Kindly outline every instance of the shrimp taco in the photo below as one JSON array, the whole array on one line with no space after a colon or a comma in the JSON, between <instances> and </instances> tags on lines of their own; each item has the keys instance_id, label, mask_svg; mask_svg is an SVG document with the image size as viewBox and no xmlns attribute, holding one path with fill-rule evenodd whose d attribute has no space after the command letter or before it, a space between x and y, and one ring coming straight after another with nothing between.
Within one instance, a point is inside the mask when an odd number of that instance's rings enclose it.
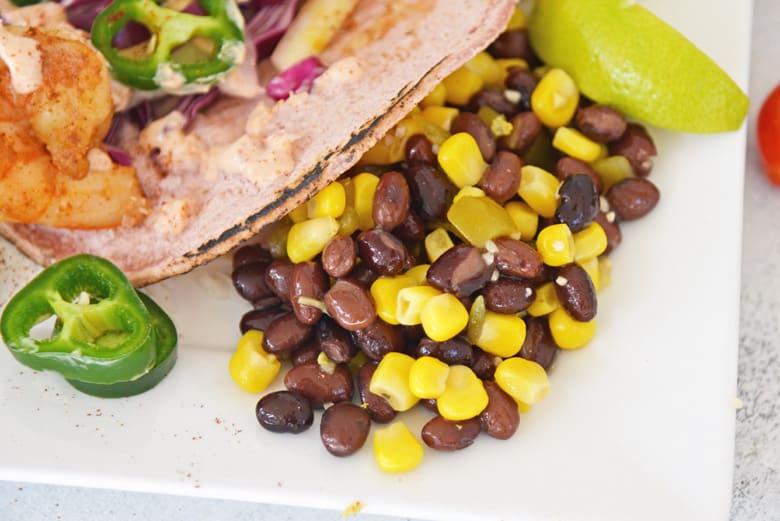
<instances>
[{"instance_id":1,"label":"shrimp taco","mask_svg":"<svg viewBox=\"0 0 780 521\"><path fill-rule=\"evenodd\" d=\"M492 41L508 23L514 0L465 0L455 3L442 0L251 0L243 4L228 0L171 0L160 4L152 0L78 0L60 3L46 2L23 7L0 1L0 232L35 261L45 265L80 251L111 258L137 286L178 274L227 252L284 215L351 167L438 83Z\"/></svg>"}]
</instances>

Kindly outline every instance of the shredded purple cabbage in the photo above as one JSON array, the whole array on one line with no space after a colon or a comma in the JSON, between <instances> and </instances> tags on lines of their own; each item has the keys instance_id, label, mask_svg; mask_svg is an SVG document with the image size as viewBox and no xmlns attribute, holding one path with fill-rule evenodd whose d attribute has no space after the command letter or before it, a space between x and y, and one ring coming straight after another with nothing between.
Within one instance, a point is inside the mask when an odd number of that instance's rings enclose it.
<instances>
[{"instance_id":1,"label":"shredded purple cabbage","mask_svg":"<svg viewBox=\"0 0 780 521\"><path fill-rule=\"evenodd\" d=\"M315 79L325 71L325 67L314 55L299 62L276 76L270 81L266 87L266 93L273 99L277 101L286 99L292 94L300 90L309 90Z\"/></svg>"},{"instance_id":2,"label":"shredded purple cabbage","mask_svg":"<svg viewBox=\"0 0 780 521\"><path fill-rule=\"evenodd\" d=\"M206 108L216 100L220 93L218 88L214 88L207 93L185 96L180 99L175 109L179 111L186 117L186 126L188 127L192 122L198 113Z\"/></svg>"},{"instance_id":3,"label":"shredded purple cabbage","mask_svg":"<svg viewBox=\"0 0 780 521\"><path fill-rule=\"evenodd\" d=\"M132 166L132 159L127 151L114 145L106 144L106 151L109 155L114 163L124 166Z\"/></svg>"},{"instance_id":4,"label":"shredded purple cabbage","mask_svg":"<svg viewBox=\"0 0 780 521\"><path fill-rule=\"evenodd\" d=\"M256 48L258 61L267 58L272 52L276 45L291 23L294 18L299 2L298 0L256 0L251 6L256 12L248 11L244 14L249 18L245 30L247 40L252 41Z\"/></svg>"},{"instance_id":5,"label":"shredded purple cabbage","mask_svg":"<svg viewBox=\"0 0 780 521\"><path fill-rule=\"evenodd\" d=\"M74 26L85 31L90 31L93 22L97 15L110 4L114 0L74 0L65 7L66 15L69 23Z\"/></svg>"}]
</instances>

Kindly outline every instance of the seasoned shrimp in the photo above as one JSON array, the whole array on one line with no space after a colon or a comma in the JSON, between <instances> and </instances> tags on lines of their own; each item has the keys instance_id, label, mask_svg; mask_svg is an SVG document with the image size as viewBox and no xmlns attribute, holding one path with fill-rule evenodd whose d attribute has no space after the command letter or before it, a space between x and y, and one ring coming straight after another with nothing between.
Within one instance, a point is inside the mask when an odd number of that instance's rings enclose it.
<instances>
[{"instance_id":1,"label":"seasoned shrimp","mask_svg":"<svg viewBox=\"0 0 780 521\"><path fill-rule=\"evenodd\" d=\"M108 130L113 114L109 74L100 56L86 44L45 29L13 28L14 34L35 40L41 56L42 82L33 92L21 94L14 89L8 66L0 59L0 220L75 228L100 228L135 222L143 216L146 202L133 168L114 164L102 149L102 140Z\"/></svg>"}]
</instances>

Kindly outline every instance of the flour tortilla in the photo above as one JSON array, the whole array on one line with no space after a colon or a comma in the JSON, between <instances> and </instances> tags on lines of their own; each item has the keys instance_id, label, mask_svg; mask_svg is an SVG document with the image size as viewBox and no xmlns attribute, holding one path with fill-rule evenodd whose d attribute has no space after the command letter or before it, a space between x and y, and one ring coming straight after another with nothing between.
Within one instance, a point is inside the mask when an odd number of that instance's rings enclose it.
<instances>
[{"instance_id":1,"label":"flour tortilla","mask_svg":"<svg viewBox=\"0 0 780 521\"><path fill-rule=\"evenodd\" d=\"M139 226L95 231L55 229L36 225L0 224L0 233L36 262L46 265L75 253L88 252L112 259L138 287L182 273L228 252L297 206L348 169L443 79L495 39L504 28L516 3L512 0L362 0L321 58L329 67L310 94L297 94L286 101L272 104L263 95L250 100L223 99L198 116L191 129L180 130L176 113L140 138L130 128L127 132L128 146L145 192L152 203L151 215Z\"/></svg>"}]
</instances>

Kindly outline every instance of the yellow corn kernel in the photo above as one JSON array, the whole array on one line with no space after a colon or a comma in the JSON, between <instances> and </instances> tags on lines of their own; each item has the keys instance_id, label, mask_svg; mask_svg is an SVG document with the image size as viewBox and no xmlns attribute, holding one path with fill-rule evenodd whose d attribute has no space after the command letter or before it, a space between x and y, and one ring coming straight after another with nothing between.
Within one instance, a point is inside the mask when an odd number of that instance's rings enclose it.
<instances>
[{"instance_id":1,"label":"yellow corn kernel","mask_svg":"<svg viewBox=\"0 0 780 521\"><path fill-rule=\"evenodd\" d=\"M415 359L408 355L398 352L391 352L384 356L377 366L369 384L369 391L385 398L393 409L400 412L410 409L420 400L410 391L409 380L410 371Z\"/></svg>"},{"instance_id":2,"label":"yellow corn kernel","mask_svg":"<svg viewBox=\"0 0 780 521\"><path fill-rule=\"evenodd\" d=\"M535 211L541 216L549 218L554 216L558 205L557 192L561 183L554 175L539 167L531 165L526 165L521 168L521 178L518 190L518 195Z\"/></svg>"},{"instance_id":3,"label":"yellow corn kernel","mask_svg":"<svg viewBox=\"0 0 780 521\"><path fill-rule=\"evenodd\" d=\"M555 287L553 282L548 282L537 287L535 298L531 305L527 308L527 312L532 316L537 317L549 314L560 306Z\"/></svg>"},{"instance_id":4,"label":"yellow corn kernel","mask_svg":"<svg viewBox=\"0 0 780 521\"><path fill-rule=\"evenodd\" d=\"M589 163L599 159L603 150L602 145L589 139L577 130L569 127L562 126L557 128L554 134L552 142L553 147L566 154L573 157Z\"/></svg>"},{"instance_id":5,"label":"yellow corn kernel","mask_svg":"<svg viewBox=\"0 0 780 521\"><path fill-rule=\"evenodd\" d=\"M573 234L574 248L575 253L574 260L580 262L595 258L602 254L607 249L607 236L602 226L596 222L592 222L582 230Z\"/></svg>"},{"instance_id":6,"label":"yellow corn kernel","mask_svg":"<svg viewBox=\"0 0 780 521\"><path fill-rule=\"evenodd\" d=\"M444 392L437 399L437 408L440 415L449 421L460 421L473 418L481 413L488 404L488 396L483 383L470 368L464 365L453 365L449 369Z\"/></svg>"},{"instance_id":7,"label":"yellow corn kernel","mask_svg":"<svg viewBox=\"0 0 780 521\"><path fill-rule=\"evenodd\" d=\"M484 51L478 53L463 66L481 77L485 85L498 85L502 84L504 73L501 66L495 60L491 55Z\"/></svg>"},{"instance_id":8,"label":"yellow corn kernel","mask_svg":"<svg viewBox=\"0 0 780 521\"><path fill-rule=\"evenodd\" d=\"M504 115L496 111L487 105L483 105L477 112L478 117L489 127L493 136L497 138L511 134L513 127L511 123L507 121Z\"/></svg>"},{"instance_id":9,"label":"yellow corn kernel","mask_svg":"<svg viewBox=\"0 0 780 521\"><path fill-rule=\"evenodd\" d=\"M503 206L514 223L517 231L521 234L521 238L525 240L529 240L535 237L538 228L539 216L532 208L525 203L518 201L510 201Z\"/></svg>"},{"instance_id":10,"label":"yellow corn kernel","mask_svg":"<svg viewBox=\"0 0 780 521\"><path fill-rule=\"evenodd\" d=\"M532 109L542 123L549 127L558 127L568 124L573 117L577 109L579 101L579 91L571 77L564 70L557 68L550 68L541 78L537 86L532 93L531 98Z\"/></svg>"},{"instance_id":11,"label":"yellow corn kernel","mask_svg":"<svg viewBox=\"0 0 780 521\"><path fill-rule=\"evenodd\" d=\"M322 251L327 242L337 234L339 229L339 223L334 217L319 217L294 224L290 229L288 233L286 249L288 258L294 263L304 262L312 259Z\"/></svg>"},{"instance_id":12,"label":"yellow corn kernel","mask_svg":"<svg viewBox=\"0 0 780 521\"><path fill-rule=\"evenodd\" d=\"M373 201L377 186L379 182L379 177L370 173L361 173L352 178L354 187L354 204L360 230L367 230L372 228L376 225L373 220Z\"/></svg>"},{"instance_id":13,"label":"yellow corn kernel","mask_svg":"<svg viewBox=\"0 0 780 521\"><path fill-rule=\"evenodd\" d=\"M588 322L581 322L573 319L561 306L550 314L548 320L551 333L556 345L562 349L578 349L584 346L592 339L595 334L596 327L594 319Z\"/></svg>"},{"instance_id":14,"label":"yellow corn kernel","mask_svg":"<svg viewBox=\"0 0 780 521\"><path fill-rule=\"evenodd\" d=\"M414 279L417 285L425 285L427 282L427 272L431 264L420 264L413 267L406 271L403 275L411 277Z\"/></svg>"},{"instance_id":15,"label":"yellow corn kernel","mask_svg":"<svg viewBox=\"0 0 780 521\"><path fill-rule=\"evenodd\" d=\"M264 333L256 330L250 330L242 336L237 345L236 349L229 362L229 371L232 379L242 389L251 393L259 393L268 387L278 374L281 364L276 356L266 352L262 347Z\"/></svg>"},{"instance_id":16,"label":"yellow corn kernel","mask_svg":"<svg viewBox=\"0 0 780 521\"><path fill-rule=\"evenodd\" d=\"M308 219L328 216L336 218L340 217L343 213L346 206L346 193L343 185L337 182L333 182L328 185L319 192L306 203Z\"/></svg>"},{"instance_id":17,"label":"yellow corn kernel","mask_svg":"<svg viewBox=\"0 0 780 521\"><path fill-rule=\"evenodd\" d=\"M579 261L575 259L575 262L585 270L588 274L595 288L598 292L600 289L600 283L599 262L597 257L592 257L586 260Z\"/></svg>"},{"instance_id":18,"label":"yellow corn kernel","mask_svg":"<svg viewBox=\"0 0 780 521\"><path fill-rule=\"evenodd\" d=\"M486 193L482 189L475 186L467 186L462 188L457 192L453 198L453 203L458 201L464 197L485 197Z\"/></svg>"},{"instance_id":19,"label":"yellow corn kernel","mask_svg":"<svg viewBox=\"0 0 780 521\"><path fill-rule=\"evenodd\" d=\"M463 304L453 295L448 293L443 293L429 299L423 307L420 313L421 324L426 335L433 340L440 342L448 340L456 335L465 328L468 323L469 315Z\"/></svg>"},{"instance_id":20,"label":"yellow corn kernel","mask_svg":"<svg viewBox=\"0 0 780 521\"><path fill-rule=\"evenodd\" d=\"M407 472L414 469L421 463L424 453L423 447L404 423L399 421L375 430L373 436L373 443L375 459L380 469L386 472L393 473Z\"/></svg>"},{"instance_id":21,"label":"yellow corn kernel","mask_svg":"<svg viewBox=\"0 0 780 521\"><path fill-rule=\"evenodd\" d=\"M604 193L613 185L625 179L635 176L633 169L627 158L621 155L614 155L595 161L592 166L602 180Z\"/></svg>"},{"instance_id":22,"label":"yellow corn kernel","mask_svg":"<svg viewBox=\"0 0 780 521\"><path fill-rule=\"evenodd\" d=\"M522 8L516 6L505 30L506 31L523 29L526 28L527 20L526 15Z\"/></svg>"},{"instance_id":23,"label":"yellow corn kernel","mask_svg":"<svg viewBox=\"0 0 780 521\"><path fill-rule=\"evenodd\" d=\"M445 391L448 375L450 370L450 366L438 359L430 356L423 356L415 360L411 368L409 376L409 385L412 393L420 399L436 399Z\"/></svg>"},{"instance_id":24,"label":"yellow corn kernel","mask_svg":"<svg viewBox=\"0 0 780 521\"><path fill-rule=\"evenodd\" d=\"M339 226L338 235L350 236L359 229L359 219L356 211L353 206L347 206L339 219L338 218Z\"/></svg>"},{"instance_id":25,"label":"yellow corn kernel","mask_svg":"<svg viewBox=\"0 0 780 521\"><path fill-rule=\"evenodd\" d=\"M337 366L337 365L333 360L329 358L325 352L320 352L316 359L317 363L322 371L327 374L333 374Z\"/></svg>"},{"instance_id":26,"label":"yellow corn kernel","mask_svg":"<svg viewBox=\"0 0 780 521\"><path fill-rule=\"evenodd\" d=\"M370 288L370 293L374 301L377 313L380 318L389 324L398 325L397 311L398 295L401 289L417 285L415 278L405 275L401 275L394 277L389 277L385 276L377 278L372 284Z\"/></svg>"},{"instance_id":27,"label":"yellow corn kernel","mask_svg":"<svg viewBox=\"0 0 780 521\"><path fill-rule=\"evenodd\" d=\"M427 120L437 125L448 132L450 131L451 125L452 122L459 113L458 108L443 106L433 105L423 109L422 116Z\"/></svg>"},{"instance_id":28,"label":"yellow corn kernel","mask_svg":"<svg viewBox=\"0 0 780 521\"><path fill-rule=\"evenodd\" d=\"M482 77L464 66L456 70L442 81L446 89L446 102L455 105L462 106L467 104L473 95L480 91L484 84Z\"/></svg>"},{"instance_id":29,"label":"yellow corn kernel","mask_svg":"<svg viewBox=\"0 0 780 521\"><path fill-rule=\"evenodd\" d=\"M308 214L307 203L305 203L298 206L288 214L289 218L291 219L293 223L298 223L303 221L308 218Z\"/></svg>"},{"instance_id":30,"label":"yellow corn kernel","mask_svg":"<svg viewBox=\"0 0 780 521\"><path fill-rule=\"evenodd\" d=\"M439 164L450 179L458 188L477 185L488 165L484 161L476 140L469 133L461 132L451 136L441 144L437 157Z\"/></svg>"},{"instance_id":31,"label":"yellow corn kernel","mask_svg":"<svg viewBox=\"0 0 780 521\"><path fill-rule=\"evenodd\" d=\"M419 325L421 322L421 310L429 299L441 294L441 291L431 286L420 285L403 288L398 292L396 310L396 318L399 323L403 325Z\"/></svg>"},{"instance_id":32,"label":"yellow corn kernel","mask_svg":"<svg viewBox=\"0 0 780 521\"><path fill-rule=\"evenodd\" d=\"M610 259L606 257L600 257L598 260L599 274L600 288L603 289L608 287L611 285L612 263Z\"/></svg>"},{"instance_id":33,"label":"yellow corn kernel","mask_svg":"<svg viewBox=\"0 0 780 521\"><path fill-rule=\"evenodd\" d=\"M424 244L427 256L431 263L435 262L442 254L454 246L452 240L447 232L444 228L439 227L435 229L426 236L424 240Z\"/></svg>"},{"instance_id":34,"label":"yellow corn kernel","mask_svg":"<svg viewBox=\"0 0 780 521\"><path fill-rule=\"evenodd\" d=\"M434 88L430 93L421 100L420 104L423 109L433 106L442 106L445 104L447 95L446 88L444 84L440 82Z\"/></svg>"},{"instance_id":35,"label":"yellow corn kernel","mask_svg":"<svg viewBox=\"0 0 780 521\"><path fill-rule=\"evenodd\" d=\"M411 112L360 158L359 164L382 165L387 165L399 162L404 159L406 142L408 138L416 134L425 134L434 144L440 144L449 133L427 120L419 113Z\"/></svg>"},{"instance_id":36,"label":"yellow corn kernel","mask_svg":"<svg viewBox=\"0 0 780 521\"><path fill-rule=\"evenodd\" d=\"M539 232L536 243L537 249L546 265L557 267L573 262L575 249L573 237L569 227L563 223L548 226L544 228Z\"/></svg>"},{"instance_id":37,"label":"yellow corn kernel","mask_svg":"<svg viewBox=\"0 0 780 521\"><path fill-rule=\"evenodd\" d=\"M447 219L464 239L475 246L482 248L488 241L498 237L510 235L516 231L514 223L505 209L490 197L477 197L465 196L454 202L447 211Z\"/></svg>"},{"instance_id":38,"label":"yellow corn kernel","mask_svg":"<svg viewBox=\"0 0 780 521\"><path fill-rule=\"evenodd\" d=\"M486 352L504 358L513 356L519 352L525 340L526 334L526 325L523 319L515 315L496 313L486 309L482 321L474 327L469 327L469 340Z\"/></svg>"},{"instance_id":39,"label":"yellow corn kernel","mask_svg":"<svg viewBox=\"0 0 780 521\"><path fill-rule=\"evenodd\" d=\"M539 402L549 393L550 385L547 375L543 367L535 362L518 357L514 357L502 361L496 369L494 378L499 387L514 398L516 402L528 405L532 405Z\"/></svg>"}]
</instances>

